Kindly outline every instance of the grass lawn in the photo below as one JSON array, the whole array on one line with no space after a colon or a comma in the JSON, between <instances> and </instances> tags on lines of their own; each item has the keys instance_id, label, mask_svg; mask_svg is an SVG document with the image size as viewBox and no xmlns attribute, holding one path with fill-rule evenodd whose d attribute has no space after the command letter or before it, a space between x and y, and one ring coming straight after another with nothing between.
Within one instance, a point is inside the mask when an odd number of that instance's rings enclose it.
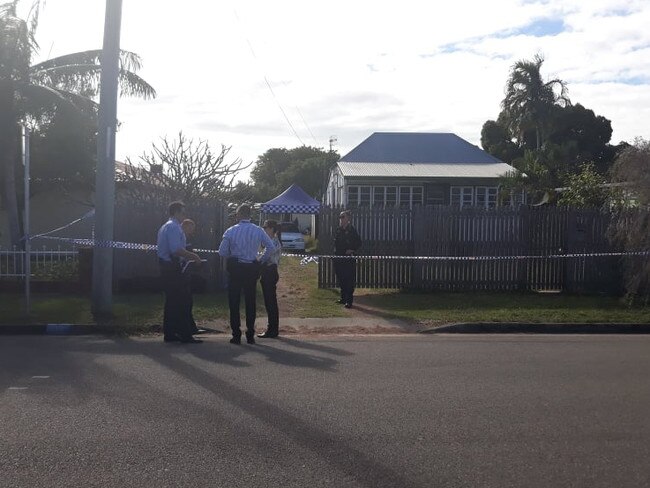
<instances>
[{"instance_id":1,"label":"grass lawn","mask_svg":"<svg viewBox=\"0 0 650 488\"><path fill-rule=\"evenodd\" d=\"M396 290L360 289L356 291L355 309L347 310L334 303L339 290L318 289L317 284L317 265L313 263L301 266L298 258L284 257L281 264L278 293L282 317L312 317L316 318L378 316L399 318L429 325L457 322L477 321L486 322L492 321L559 322L607 322L650 323L650 307L630 307L617 297L581 296L508 292L494 293L403 292ZM90 310L90 296L77 295L33 294L31 318L23 315L23 296L18 294L2 294L0 298L0 324L47 323L93 324L94 320ZM125 333L150 331L152 326L161 324L162 318L163 294L119 294L114 297L114 322ZM225 292L194 295L194 315L198 322L228 319L227 297ZM258 295L259 325L263 326L265 315L261 291Z\"/></svg>"},{"instance_id":2,"label":"grass lawn","mask_svg":"<svg viewBox=\"0 0 650 488\"><path fill-rule=\"evenodd\" d=\"M485 293L414 292L380 289L358 289L355 293L355 301L361 314L366 309L374 314L431 324L474 321L488 322L492 321L559 322L603 322L650 323L650 307L629 307L618 297L582 296L542 293L523 293L517 292ZM281 279L286 292L293 303L291 317L332 317L349 316L353 313L333 303L338 297L338 290L321 289L317 287L317 266L314 262L301 267L297 258L282 258Z\"/></svg>"},{"instance_id":3,"label":"grass lawn","mask_svg":"<svg viewBox=\"0 0 650 488\"><path fill-rule=\"evenodd\" d=\"M588 322L607 322L650 323L650 307L629 307L619 299L613 297L569 296L557 294L511 293L401 293L397 291L386 291L379 294L360 295L359 303L380 309L387 315L432 324L438 324L454 322L531 322L535 323Z\"/></svg>"},{"instance_id":4,"label":"grass lawn","mask_svg":"<svg viewBox=\"0 0 650 488\"><path fill-rule=\"evenodd\" d=\"M22 295L11 295L5 294L0 297L0 324L45 323L95 324L91 310L91 301L89 296L78 296L48 294L32 295L31 315L28 319L23 315L24 303ZM112 322L122 327L126 327L125 331L148 331L154 325L162 324L163 293L154 294L133 294L129 295L119 294L114 296L113 305L114 318ZM204 321L227 318L228 314L227 298L225 293L208 293L194 296L194 316L197 321Z\"/></svg>"}]
</instances>

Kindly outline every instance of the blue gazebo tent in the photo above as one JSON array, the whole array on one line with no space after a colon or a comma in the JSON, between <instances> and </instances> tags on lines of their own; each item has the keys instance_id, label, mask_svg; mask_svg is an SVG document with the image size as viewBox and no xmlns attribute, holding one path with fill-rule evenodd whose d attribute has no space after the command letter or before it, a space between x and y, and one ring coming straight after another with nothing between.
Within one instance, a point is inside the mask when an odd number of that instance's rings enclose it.
<instances>
[{"instance_id":1,"label":"blue gazebo tent","mask_svg":"<svg viewBox=\"0 0 650 488\"><path fill-rule=\"evenodd\" d=\"M280 213L303 214L319 214L321 205L318 201L306 194L302 188L293 183L288 189L273 199L262 204L261 209L262 213L282 214Z\"/></svg>"}]
</instances>

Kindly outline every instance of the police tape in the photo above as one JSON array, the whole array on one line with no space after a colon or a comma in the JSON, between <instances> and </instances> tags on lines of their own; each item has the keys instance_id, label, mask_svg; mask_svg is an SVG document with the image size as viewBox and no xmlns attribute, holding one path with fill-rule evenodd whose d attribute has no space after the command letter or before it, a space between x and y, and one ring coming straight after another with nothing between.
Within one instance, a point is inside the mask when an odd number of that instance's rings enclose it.
<instances>
[{"instance_id":1,"label":"police tape","mask_svg":"<svg viewBox=\"0 0 650 488\"><path fill-rule=\"evenodd\" d=\"M466 256L415 256L393 255L341 255L281 253L285 257L301 258L300 265L305 265L313 262L318 263L320 259L398 260L421 261L495 261L518 260L553 259L613 257L650 256L650 251L620 251L616 252L563 253L547 254L496 255ZM119 241L71 238L56 237L41 235L33 238L56 240L79 246L116 249L139 250L153 252L157 250L157 246L153 244L135 243ZM194 249L193 251L200 254L219 254L218 250L212 249Z\"/></svg>"}]
</instances>

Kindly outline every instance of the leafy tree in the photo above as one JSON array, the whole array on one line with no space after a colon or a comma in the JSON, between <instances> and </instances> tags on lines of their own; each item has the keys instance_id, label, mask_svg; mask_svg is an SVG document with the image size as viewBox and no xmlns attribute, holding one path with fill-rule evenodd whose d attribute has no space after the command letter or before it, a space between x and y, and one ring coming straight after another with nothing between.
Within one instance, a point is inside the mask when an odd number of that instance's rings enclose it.
<instances>
[{"instance_id":1,"label":"leafy tree","mask_svg":"<svg viewBox=\"0 0 650 488\"><path fill-rule=\"evenodd\" d=\"M606 173L613 162L619 147L609 145L612 134L611 120L597 114L578 103L574 105L563 107L555 107L549 132L548 141L554 144L571 148L572 154L567 155L567 171L574 172L585 162L593 162L595 169L602 174Z\"/></svg>"},{"instance_id":2,"label":"leafy tree","mask_svg":"<svg viewBox=\"0 0 650 488\"><path fill-rule=\"evenodd\" d=\"M619 207L614 209L614 214L609 229L611 238L627 251L650 251L650 141L642 139L637 139L634 144L624 149L617 158L611 172L612 181L623 189ZM624 260L624 273L627 296L630 302L641 301L647 305L650 300L650 258L646 255L634 257L629 257Z\"/></svg>"},{"instance_id":3,"label":"leafy tree","mask_svg":"<svg viewBox=\"0 0 650 488\"><path fill-rule=\"evenodd\" d=\"M18 244L21 236L16 187L16 169L19 151L19 124L30 118L37 122L47 113L53 114L66 106L91 112L97 108L93 98L98 95L101 72L100 56L101 50L87 51L63 56L32 65L32 58L38 51L35 35L42 2L38 0L34 2L26 20L17 16L18 0L0 4L0 167L3 179L3 201L7 211L12 244ZM134 73L140 68L140 58L133 53L123 51L120 56L119 82L121 95L133 95L147 98L155 96L155 90Z\"/></svg>"},{"instance_id":4,"label":"leafy tree","mask_svg":"<svg viewBox=\"0 0 650 488\"><path fill-rule=\"evenodd\" d=\"M121 195L128 197L131 201L156 204L165 203L175 200L183 200L188 206L205 199L220 200L231 188L235 177L243 170L251 166L243 164L239 157L231 161L226 160L231 148L221 145L219 152L214 153L206 141L189 139L181 132L175 140L170 140L164 136L159 144L152 144L152 149L140 156L138 164L133 164L129 158L117 177Z\"/></svg>"},{"instance_id":5,"label":"leafy tree","mask_svg":"<svg viewBox=\"0 0 650 488\"><path fill-rule=\"evenodd\" d=\"M255 196L256 192L254 186L249 182L240 181L235 184L230 186L224 193L223 198L230 205L235 208L244 203L251 204L255 203L257 201Z\"/></svg>"},{"instance_id":6,"label":"leafy tree","mask_svg":"<svg viewBox=\"0 0 650 488\"><path fill-rule=\"evenodd\" d=\"M596 171L594 164L590 162L582 165L579 173L573 174L568 177L568 185L561 194L558 200L558 205L570 206L580 208L600 208L606 203L609 193L605 185L606 181L605 177Z\"/></svg>"},{"instance_id":7,"label":"leafy tree","mask_svg":"<svg viewBox=\"0 0 650 488\"><path fill-rule=\"evenodd\" d=\"M64 106L51 116L41 120L32 130L31 139L31 168L32 192L37 193L43 189L48 189L55 185L64 191L68 191L74 188L82 188L90 190L94 187L94 182L97 153L96 147L97 135L97 118L93 115Z\"/></svg>"},{"instance_id":8,"label":"leafy tree","mask_svg":"<svg viewBox=\"0 0 650 488\"><path fill-rule=\"evenodd\" d=\"M611 121L578 104L572 105L567 96L567 85L557 78L546 82L541 75L542 57L538 55L531 61L520 60L513 67L507 82L506 95L502 103L502 109L496 121L490 119L484 123L481 134L481 144L486 151L518 169L515 175L511 175L503 181L504 188L525 188L534 201L553 201L554 188L570 186L584 173L582 165L591 162L591 169L601 175L605 175L616 156L626 145L613 146L609 144L612 133Z\"/></svg>"},{"instance_id":9,"label":"leafy tree","mask_svg":"<svg viewBox=\"0 0 650 488\"><path fill-rule=\"evenodd\" d=\"M515 171L507 175L501 179L501 193L500 197L502 201L509 199L514 195L524 193L528 195L528 200L532 202L539 202L543 200L547 200L553 195L554 181L548 158L544 151L526 150L523 156L516 160Z\"/></svg>"},{"instance_id":10,"label":"leafy tree","mask_svg":"<svg viewBox=\"0 0 650 488\"><path fill-rule=\"evenodd\" d=\"M502 112L498 121L489 120L484 123L481 133L481 144L484 150L490 154L509 164L515 159L523 156L524 149L518 146L512 139L506 126L503 121Z\"/></svg>"},{"instance_id":11,"label":"leafy tree","mask_svg":"<svg viewBox=\"0 0 650 488\"><path fill-rule=\"evenodd\" d=\"M571 104L567 94L566 83L560 79L544 80L541 74L541 67L544 61L542 55L536 55L532 61L520 60L513 65L506 86L506 94L502 104L506 126L512 139L516 140L520 146L526 144L532 132L535 143L534 148L539 149L546 137L553 109L556 105L565 106Z\"/></svg>"},{"instance_id":12,"label":"leafy tree","mask_svg":"<svg viewBox=\"0 0 650 488\"><path fill-rule=\"evenodd\" d=\"M257 159L255 168L251 171L251 176L256 192L256 201L267 201L273 198L283 191L293 183L298 183L306 193L316 198L320 198L323 193L329 171L339 157L338 153L308 146L303 146L292 149L278 148L269 149Z\"/></svg>"}]
</instances>

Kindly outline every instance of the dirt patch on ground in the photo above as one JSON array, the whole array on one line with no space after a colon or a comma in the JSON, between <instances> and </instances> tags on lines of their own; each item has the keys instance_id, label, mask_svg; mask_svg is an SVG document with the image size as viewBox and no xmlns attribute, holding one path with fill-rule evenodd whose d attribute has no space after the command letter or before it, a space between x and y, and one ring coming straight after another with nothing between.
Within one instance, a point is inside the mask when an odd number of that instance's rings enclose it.
<instances>
[{"instance_id":1,"label":"dirt patch on ground","mask_svg":"<svg viewBox=\"0 0 650 488\"><path fill-rule=\"evenodd\" d=\"M307 299L308 290L304 287L293 287L281 276L277 286L277 291L278 307L280 311L280 316L290 317L294 316L295 306L301 299Z\"/></svg>"}]
</instances>

